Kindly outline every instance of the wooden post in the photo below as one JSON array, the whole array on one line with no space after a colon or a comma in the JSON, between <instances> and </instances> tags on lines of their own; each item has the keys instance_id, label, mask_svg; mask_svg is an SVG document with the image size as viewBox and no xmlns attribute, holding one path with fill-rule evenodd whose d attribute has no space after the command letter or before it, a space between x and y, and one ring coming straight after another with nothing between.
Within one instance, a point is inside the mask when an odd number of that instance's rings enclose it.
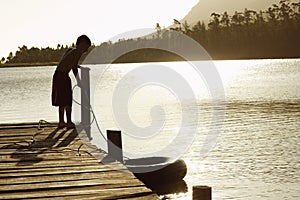
<instances>
[{"instance_id":1,"label":"wooden post","mask_svg":"<svg viewBox=\"0 0 300 200\"><path fill-rule=\"evenodd\" d=\"M107 130L107 135L108 151L108 155L109 157L119 161L119 162L123 163L123 155L122 146L121 131Z\"/></svg>"},{"instance_id":2,"label":"wooden post","mask_svg":"<svg viewBox=\"0 0 300 200\"><path fill-rule=\"evenodd\" d=\"M91 141L91 122L90 103L90 69L85 67L81 67L80 70L81 68L81 120L82 128L85 130L88 137Z\"/></svg>"},{"instance_id":3,"label":"wooden post","mask_svg":"<svg viewBox=\"0 0 300 200\"><path fill-rule=\"evenodd\" d=\"M193 186L193 200L211 200L212 198L212 191L211 187L207 186Z\"/></svg>"}]
</instances>

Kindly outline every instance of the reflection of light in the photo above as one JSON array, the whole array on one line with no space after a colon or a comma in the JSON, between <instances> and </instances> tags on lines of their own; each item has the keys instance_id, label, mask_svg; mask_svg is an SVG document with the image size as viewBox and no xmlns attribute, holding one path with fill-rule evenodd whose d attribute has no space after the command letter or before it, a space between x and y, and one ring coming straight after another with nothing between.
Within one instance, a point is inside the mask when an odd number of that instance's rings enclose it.
<instances>
[{"instance_id":1,"label":"reflection of light","mask_svg":"<svg viewBox=\"0 0 300 200\"><path fill-rule=\"evenodd\" d=\"M168 65L179 74L183 77L186 82L191 86L194 93L197 97L204 98L209 98L210 96L209 90L205 80L206 77L199 76L199 72L197 68L197 64L198 62L198 66L205 67L211 67L211 61L198 61L188 62L184 61L182 62L176 62L164 63L162 64Z\"/></svg>"},{"instance_id":2,"label":"reflection of light","mask_svg":"<svg viewBox=\"0 0 300 200\"><path fill-rule=\"evenodd\" d=\"M182 200L191 200L192 196L186 196L186 194L182 193L178 193L180 194L171 194L166 196L168 196L167 199L171 199Z\"/></svg>"},{"instance_id":3,"label":"reflection of light","mask_svg":"<svg viewBox=\"0 0 300 200\"><path fill-rule=\"evenodd\" d=\"M218 61L214 61L217 68L221 77L222 81L225 86L228 85L229 82L234 80L234 79L238 78L242 71L241 64L240 62L224 61L220 62Z\"/></svg>"},{"instance_id":4,"label":"reflection of light","mask_svg":"<svg viewBox=\"0 0 300 200\"><path fill-rule=\"evenodd\" d=\"M224 85L225 86L229 84L231 82L236 80L244 73L249 73L249 71L247 71L248 68L252 66L259 65L272 62L273 61L269 60L265 59L266 60L230 60L214 61L214 65L216 66L218 70Z\"/></svg>"},{"instance_id":5,"label":"reflection of light","mask_svg":"<svg viewBox=\"0 0 300 200\"><path fill-rule=\"evenodd\" d=\"M189 171L192 173L197 173L201 172L201 173L206 171L207 169L205 165L200 163L198 162L200 161L194 162L196 161L186 160L185 161L185 162Z\"/></svg>"}]
</instances>

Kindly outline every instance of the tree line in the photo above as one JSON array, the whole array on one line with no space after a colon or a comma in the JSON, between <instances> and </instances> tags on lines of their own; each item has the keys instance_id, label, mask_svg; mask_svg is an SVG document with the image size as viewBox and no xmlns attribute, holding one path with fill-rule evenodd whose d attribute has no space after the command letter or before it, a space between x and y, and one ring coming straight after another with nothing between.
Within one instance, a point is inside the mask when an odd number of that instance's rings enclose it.
<instances>
[{"instance_id":1,"label":"tree line","mask_svg":"<svg viewBox=\"0 0 300 200\"><path fill-rule=\"evenodd\" d=\"M22 47L18 47L18 49L15 53L15 55L11 51L6 59L3 56L2 61L2 62L6 61L6 63L32 63L55 62L59 60L64 52L69 48L66 44L66 46L58 44L56 48L49 48L51 47L44 48L40 48L34 47L28 48L27 46L23 45Z\"/></svg>"},{"instance_id":2,"label":"tree line","mask_svg":"<svg viewBox=\"0 0 300 200\"><path fill-rule=\"evenodd\" d=\"M131 39L121 39L114 43L110 41L98 45L94 51L98 63L123 62L165 61L183 60L183 58L176 54L154 48L160 44L165 43L174 48L181 44L172 33L177 32L184 34L190 37L200 44L210 55L214 59L237 59L260 58L291 58L300 57L300 1L296 3L289 0L280 0L278 4L274 4L264 11L257 11L246 9L241 12L236 12L230 16L227 12L221 13L212 13L207 24L200 20L191 26L186 21L182 23L175 19L173 25L168 28L162 28L158 22L156 25L156 33L147 36ZM7 63L58 62L62 55L70 47L57 44L57 48L40 48L33 47L29 49L25 46L19 48L15 55L11 52L7 58L2 58L1 63ZM138 47L149 46L154 47L143 49ZM129 52L120 57L120 52ZM201 55L200 57L194 59L201 59Z\"/></svg>"}]
</instances>

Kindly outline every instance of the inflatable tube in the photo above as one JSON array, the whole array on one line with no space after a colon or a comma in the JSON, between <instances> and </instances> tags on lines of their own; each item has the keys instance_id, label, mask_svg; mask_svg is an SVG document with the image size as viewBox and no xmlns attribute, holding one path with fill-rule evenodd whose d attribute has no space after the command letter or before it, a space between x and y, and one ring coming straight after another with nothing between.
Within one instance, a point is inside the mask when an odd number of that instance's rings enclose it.
<instances>
[{"instance_id":1,"label":"inflatable tube","mask_svg":"<svg viewBox=\"0 0 300 200\"><path fill-rule=\"evenodd\" d=\"M186 165L184 161L180 159L170 163L170 162L169 158L163 157L148 157L150 158L145 158L131 159L126 161L125 164L130 171L134 173L135 176L146 184L151 184L177 182L183 179L187 173L187 169Z\"/></svg>"}]
</instances>

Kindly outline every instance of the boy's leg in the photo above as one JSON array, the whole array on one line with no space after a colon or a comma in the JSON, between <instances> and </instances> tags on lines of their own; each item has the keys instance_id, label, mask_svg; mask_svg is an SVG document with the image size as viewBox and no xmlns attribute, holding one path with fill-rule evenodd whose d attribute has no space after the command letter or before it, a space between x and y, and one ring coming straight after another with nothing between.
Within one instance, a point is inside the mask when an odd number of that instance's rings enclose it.
<instances>
[{"instance_id":1,"label":"boy's leg","mask_svg":"<svg viewBox=\"0 0 300 200\"><path fill-rule=\"evenodd\" d=\"M71 106L66 106L66 110L67 122L67 127L70 128L74 128L75 126L76 125L72 122L71 117L72 110Z\"/></svg>"},{"instance_id":2,"label":"boy's leg","mask_svg":"<svg viewBox=\"0 0 300 200\"><path fill-rule=\"evenodd\" d=\"M66 106L66 111L67 123L71 122L71 106Z\"/></svg>"},{"instance_id":3,"label":"boy's leg","mask_svg":"<svg viewBox=\"0 0 300 200\"><path fill-rule=\"evenodd\" d=\"M63 106L59 106L59 122L58 126L60 127L64 127L66 124L64 121L64 113L65 107Z\"/></svg>"}]
</instances>

